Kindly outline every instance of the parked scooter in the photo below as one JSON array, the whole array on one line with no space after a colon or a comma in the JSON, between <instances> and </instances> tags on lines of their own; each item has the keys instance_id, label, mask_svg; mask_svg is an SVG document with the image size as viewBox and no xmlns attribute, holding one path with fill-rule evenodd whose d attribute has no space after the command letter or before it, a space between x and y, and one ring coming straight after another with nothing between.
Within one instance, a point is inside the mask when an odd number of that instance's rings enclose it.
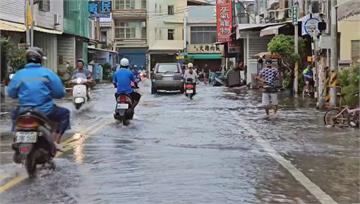
<instances>
[{"instance_id":1,"label":"parked scooter","mask_svg":"<svg viewBox=\"0 0 360 204\"><path fill-rule=\"evenodd\" d=\"M49 164L51 169L55 169L55 165L52 159L55 153L55 149L54 140L52 136L52 126L48 118L43 114L37 111L30 109L20 113L16 120L14 139L12 147L15 152L13 159L15 163L20 163L24 164L28 174L30 178L35 177L36 175L36 168L38 164Z\"/></svg>"},{"instance_id":2,"label":"parked scooter","mask_svg":"<svg viewBox=\"0 0 360 204\"><path fill-rule=\"evenodd\" d=\"M195 95L195 84L193 80L194 79L189 78L187 79L186 79L185 83L184 87L185 85L185 95L191 100L192 100L194 95Z\"/></svg>"},{"instance_id":3,"label":"parked scooter","mask_svg":"<svg viewBox=\"0 0 360 204\"><path fill-rule=\"evenodd\" d=\"M81 106L87 102L89 98L88 97L90 93L90 89L87 88L87 85L90 81L84 78L76 78L71 81L72 84L74 84L73 89L73 102L75 106L76 109L80 109Z\"/></svg>"}]
</instances>

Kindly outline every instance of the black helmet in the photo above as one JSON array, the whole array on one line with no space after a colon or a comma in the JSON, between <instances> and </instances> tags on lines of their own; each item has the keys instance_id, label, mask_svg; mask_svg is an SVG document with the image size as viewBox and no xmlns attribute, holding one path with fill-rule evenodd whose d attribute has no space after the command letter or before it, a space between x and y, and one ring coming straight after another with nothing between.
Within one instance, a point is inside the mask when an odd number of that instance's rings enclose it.
<instances>
[{"instance_id":1,"label":"black helmet","mask_svg":"<svg viewBox=\"0 0 360 204\"><path fill-rule=\"evenodd\" d=\"M80 58L80 59L77 60L77 62L81 62L84 66L85 64L84 60Z\"/></svg>"},{"instance_id":2,"label":"black helmet","mask_svg":"<svg viewBox=\"0 0 360 204\"><path fill-rule=\"evenodd\" d=\"M44 60L44 54L41 48L37 47L31 47L26 50L26 59L28 63L40 63L41 65L43 58Z\"/></svg>"}]
</instances>

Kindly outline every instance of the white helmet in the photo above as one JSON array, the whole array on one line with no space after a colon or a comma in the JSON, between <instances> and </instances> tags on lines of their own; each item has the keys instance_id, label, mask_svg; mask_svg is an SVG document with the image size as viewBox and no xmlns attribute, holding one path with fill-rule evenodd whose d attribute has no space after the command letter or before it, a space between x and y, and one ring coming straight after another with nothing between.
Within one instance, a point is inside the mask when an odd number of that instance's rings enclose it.
<instances>
[{"instance_id":1,"label":"white helmet","mask_svg":"<svg viewBox=\"0 0 360 204\"><path fill-rule=\"evenodd\" d=\"M129 60L126 58L122 58L120 62L120 66L123 67L128 67L129 65Z\"/></svg>"},{"instance_id":2,"label":"white helmet","mask_svg":"<svg viewBox=\"0 0 360 204\"><path fill-rule=\"evenodd\" d=\"M188 63L188 68L193 68L193 64L192 63Z\"/></svg>"}]
</instances>

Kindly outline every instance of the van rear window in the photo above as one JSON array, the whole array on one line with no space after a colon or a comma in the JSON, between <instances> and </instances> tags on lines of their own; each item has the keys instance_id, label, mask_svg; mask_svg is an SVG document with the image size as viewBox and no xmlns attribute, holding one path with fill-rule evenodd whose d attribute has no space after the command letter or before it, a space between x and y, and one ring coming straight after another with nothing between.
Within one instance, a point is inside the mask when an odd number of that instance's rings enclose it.
<instances>
[{"instance_id":1,"label":"van rear window","mask_svg":"<svg viewBox=\"0 0 360 204\"><path fill-rule=\"evenodd\" d=\"M157 72L160 73L172 72L179 73L179 70L177 64L160 64L158 67Z\"/></svg>"}]
</instances>

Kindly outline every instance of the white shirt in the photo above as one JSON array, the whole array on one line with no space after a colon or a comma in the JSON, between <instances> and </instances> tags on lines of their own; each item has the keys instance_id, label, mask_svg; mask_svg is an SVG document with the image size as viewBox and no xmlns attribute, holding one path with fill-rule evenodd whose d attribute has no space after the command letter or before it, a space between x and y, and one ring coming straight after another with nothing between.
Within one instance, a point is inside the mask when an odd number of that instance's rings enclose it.
<instances>
[{"instance_id":1,"label":"white shirt","mask_svg":"<svg viewBox=\"0 0 360 204\"><path fill-rule=\"evenodd\" d=\"M190 70L186 70L184 76L184 78L185 80L190 78L193 79L193 82L196 82L196 80L198 77L195 70L192 71L192 75L189 71Z\"/></svg>"}]
</instances>

